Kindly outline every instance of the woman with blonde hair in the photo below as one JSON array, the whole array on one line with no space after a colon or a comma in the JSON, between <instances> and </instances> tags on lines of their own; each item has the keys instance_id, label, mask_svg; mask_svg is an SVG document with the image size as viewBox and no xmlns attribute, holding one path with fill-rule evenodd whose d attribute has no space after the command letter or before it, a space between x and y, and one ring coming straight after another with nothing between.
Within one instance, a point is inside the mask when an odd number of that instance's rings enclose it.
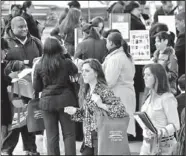
<instances>
[{"instance_id":1,"label":"woman with blonde hair","mask_svg":"<svg viewBox=\"0 0 186 156\"><path fill-rule=\"evenodd\" d=\"M60 31L60 33L62 36L62 37L64 40L65 47L67 48L68 53L72 56L74 56L74 29L79 27L80 25L80 21L81 11L78 9L74 8L70 8L67 15L60 25L59 27Z\"/></svg>"}]
</instances>

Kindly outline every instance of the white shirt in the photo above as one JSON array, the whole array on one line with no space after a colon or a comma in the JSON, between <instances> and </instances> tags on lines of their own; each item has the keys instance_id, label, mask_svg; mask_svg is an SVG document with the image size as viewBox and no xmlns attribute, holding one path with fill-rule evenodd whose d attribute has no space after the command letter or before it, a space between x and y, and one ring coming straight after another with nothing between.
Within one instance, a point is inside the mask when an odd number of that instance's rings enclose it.
<instances>
[{"instance_id":1,"label":"white shirt","mask_svg":"<svg viewBox=\"0 0 186 156\"><path fill-rule=\"evenodd\" d=\"M178 113L177 108L177 101L173 94L171 93L165 93L161 95L160 95L154 100L150 100L151 96L148 97L142 107L141 111L146 112L149 117L154 125L157 129L162 129L166 128L169 134L168 135L164 129L163 132L163 136L170 136L174 134L176 128L178 130L180 129L180 125ZM146 131L143 131L143 135L145 136ZM175 129L172 125L173 123L175 127Z\"/></svg>"}]
</instances>

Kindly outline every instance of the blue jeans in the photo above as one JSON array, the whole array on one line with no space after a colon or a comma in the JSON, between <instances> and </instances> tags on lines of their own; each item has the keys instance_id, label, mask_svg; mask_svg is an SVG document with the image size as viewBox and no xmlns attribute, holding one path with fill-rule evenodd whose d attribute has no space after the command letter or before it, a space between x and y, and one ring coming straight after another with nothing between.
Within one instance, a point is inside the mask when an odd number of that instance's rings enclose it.
<instances>
[{"instance_id":1,"label":"blue jeans","mask_svg":"<svg viewBox=\"0 0 186 156\"><path fill-rule=\"evenodd\" d=\"M64 113L64 109L60 109L62 110L50 112L46 111L43 111L43 115L44 123L46 131L47 141L47 154L50 155L60 155L59 142L59 131L58 122L60 122L62 130L63 137L65 150L65 155L76 155L76 145L75 138L76 140L75 133L75 125L74 121L71 120L70 115Z\"/></svg>"}]
</instances>

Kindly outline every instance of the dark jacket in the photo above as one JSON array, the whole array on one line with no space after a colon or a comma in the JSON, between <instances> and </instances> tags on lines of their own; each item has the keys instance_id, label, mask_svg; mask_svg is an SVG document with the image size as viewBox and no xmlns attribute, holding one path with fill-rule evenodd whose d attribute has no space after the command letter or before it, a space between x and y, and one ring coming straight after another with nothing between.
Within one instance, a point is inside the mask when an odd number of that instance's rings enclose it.
<instances>
[{"instance_id":1,"label":"dark jacket","mask_svg":"<svg viewBox=\"0 0 186 156\"><path fill-rule=\"evenodd\" d=\"M28 15L28 14L24 12L21 16L25 19L27 23L28 29L31 35L41 40L41 38L38 27L37 28L37 23L34 19L32 15Z\"/></svg>"},{"instance_id":2,"label":"dark jacket","mask_svg":"<svg viewBox=\"0 0 186 156\"><path fill-rule=\"evenodd\" d=\"M185 33L183 33L179 35L178 36L175 46L175 53L177 57L178 61L179 71L179 76L182 76L180 75L185 74Z\"/></svg>"},{"instance_id":3,"label":"dark jacket","mask_svg":"<svg viewBox=\"0 0 186 156\"><path fill-rule=\"evenodd\" d=\"M108 13L124 13L125 4L121 1L119 1L114 3L107 9Z\"/></svg>"},{"instance_id":4,"label":"dark jacket","mask_svg":"<svg viewBox=\"0 0 186 156\"><path fill-rule=\"evenodd\" d=\"M29 34L27 36L27 40L25 44L23 45L15 36L12 31L13 30L9 30L8 34L6 34L5 38L8 42L8 44L10 48L8 51L7 55L5 59L9 61L8 66L5 68L7 69L6 72L8 74L12 71L14 71L21 70L18 65L20 61L29 60L29 62L28 66L31 67L32 67L32 63L34 58L41 56L42 52L42 45L40 40L34 37ZM17 70L14 70L15 69Z\"/></svg>"},{"instance_id":5,"label":"dark jacket","mask_svg":"<svg viewBox=\"0 0 186 156\"><path fill-rule=\"evenodd\" d=\"M131 15L131 30L146 30L145 26L140 19L132 14Z\"/></svg>"},{"instance_id":6,"label":"dark jacket","mask_svg":"<svg viewBox=\"0 0 186 156\"><path fill-rule=\"evenodd\" d=\"M78 73L78 70L74 63L73 65L72 60L66 59L65 58L59 69L58 75L52 78L51 82L47 81L46 75L47 74L43 72L41 66L41 61L38 62L38 64L36 64L33 77L33 88L34 88L36 92L42 92L40 100L39 106L42 110L49 111L60 111L58 110L67 106L77 106L77 103L75 95L73 90L71 86L70 79L69 77L74 75Z\"/></svg>"},{"instance_id":7,"label":"dark jacket","mask_svg":"<svg viewBox=\"0 0 186 156\"><path fill-rule=\"evenodd\" d=\"M152 59L155 63L159 63L163 65L165 69L166 70L170 85L171 91L175 96L177 92L177 87L176 83L177 85L178 72L178 68L177 57L176 57L174 49L171 47L167 47L163 53L162 55L161 53L161 59L160 56L160 51L158 50L157 49L154 53L154 55Z\"/></svg>"},{"instance_id":8,"label":"dark jacket","mask_svg":"<svg viewBox=\"0 0 186 156\"><path fill-rule=\"evenodd\" d=\"M178 113L180 121L181 121L181 114L184 107L185 109L186 104L185 103L185 93L183 93L181 94L176 97L178 104Z\"/></svg>"},{"instance_id":9,"label":"dark jacket","mask_svg":"<svg viewBox=\"0 0 186 156\"><path fill-rule=\"evenodd\" d=\"M154 18L153 24L154 24L158 22L158 16L161 15L174 15L174 13L172 10L170 13L166 13L161 6L157 11L156 9L156 11L153 18Z\"/></svg>"},{"instance_id":10,"label":"dark jacket","mask_svg":"<svg viewBox=\"0 0 186 156\"><path fill-rule=\"evenodd\" d=\"M5 63L1 63L1 125L6 125L6 126L10 124L11 124L12 120L12 113L11 104L8 94L7 89L8 85L11 85L11 79L10 77L5 75L4 70L6 65Z\"/></svg>"},{"instance_id":11,"label":"dark jacket","mask_svg":"<svg viewBox=\"0 0 186 156\"><path fill-rule=\"evenodd\" d=\"M85 60L85 59L92 58L98 59L101 63L103 62L105 57L106 57L107 53L106 43L105 39L101 39L97 40L90 36L89 36L85 38L82 42L77 45L76 52L74 56L75 59L78 58Z\"/></svg>"}]
</instances>

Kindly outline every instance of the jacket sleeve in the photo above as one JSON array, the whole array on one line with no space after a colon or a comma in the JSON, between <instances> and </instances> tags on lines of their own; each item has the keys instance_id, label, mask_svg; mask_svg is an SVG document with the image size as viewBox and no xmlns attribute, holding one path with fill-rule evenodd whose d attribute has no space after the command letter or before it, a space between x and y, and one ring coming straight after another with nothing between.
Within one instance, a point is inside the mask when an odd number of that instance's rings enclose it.
<instances>
[{"instance_id":1,"label":"jacket sleeve","mask_svg":"<svg viewBox=\"0 0 186 156\"><path fill-rule=\"evenodd\" d=\"M80 58L78 59L83 59L83 55L85 52L85 47L83 46L83 42L82 42L78 44L74 55L74 59Z\"/></svg>"},{"instance_id":2,"label":"jacket sleeve","mask_svg":"<svg viewBox=\"0 0 186 156\"><path fill-rule=\"evenodd\" d=\"M78 69L76 65L69 59L65 59L67 60L67 66L69 70L69 75L72 76L76 75L78 73Z\"/></svg>"},{"instance_id":3,"label":"jacket sleeve","mask_svg":"<svg viewBox=\"0 0 186 156\"><path fill-rule=\"evenodd\" d=\"M162 104L165 114L167 118L168 124L165 128L166 128L169 134L169 135L174 134L175 130L176 127L176 130L179 130L180 128L180 124L177 108L177 102L176 98L172 95L173 96L167 96L167 95L163 97ZM174 127L175 125L175 128Z\"/></svg>"},{"instance_id":4,"label":"jacket sleeve","mask_svg":"<svg viewBox=\"0 0 186 156\"><path fill-rule=\"evenodd\" d=\"M119 59L114 58L112 59L107 61L106 67L104 73L105 73L105 77L107 81L109 88L113 88L116 84L121 72L121 64Z\"/></svg>"},{"instance_id":5,"label":"jacket sleeve","mask_svg":"<svg viewBox=\"0 0 186 156\"><path fill-rule=\"evenodd\" d=\"M170 81L175 80L178 78L178 66L177 59L175 55L171 55L170 58L170 59L167 66L168 70L168 77Z\"/></svg>"},{"instance_id":6,"label":"jacket sleeve","mask_svg":"<svg viewBox=\"0 0 186 156\"><path fill-rule=\"evenodd\" d=\"M79 108L78 107L76 113L71 116L72 120L79 122L82 122L85 117L85 111L83 107Z\"/></svg>"},{"instance_id":7,"label":"jacket sleeve","mask_svg":"<svg viewBox=\"0 0 186 156\"><path fill-rule=\"evenodd\" d=\"M20 71L24 69L25 67L23 61L16 60L12 60L8 62L5 68L5 75L8 75L12 72Z\"/></svg>"},{"instance_id":8,"label":"jacket sleeve","mask_svg":"<svg viewBox=\"0 0 186 156\"><path fill-rule=\"evenodd\" d=\"M104 94L102 98L104 105L105 103L108 109L108 115L113 118L118 118L126 116L128 116L128 112L127 114L126 109L123 103L122 103L120 98L115 96L113 92L111 90L107 89L106 88L103 92L103 94Z\"/></svg>"},{"instance_id":9,"label":"jacket sleeve","mask_svg":"<svg viewBox=\"0 0 186 156\"><path fill-rule=\"evenodd\" d=\"M39 67L37 63L35 66L35 69L33 69L33 84L32 82L34 90L37 92L41 92L43 89L43 82L40 74L39 73Z\"/></svg>"}]
</instances>

